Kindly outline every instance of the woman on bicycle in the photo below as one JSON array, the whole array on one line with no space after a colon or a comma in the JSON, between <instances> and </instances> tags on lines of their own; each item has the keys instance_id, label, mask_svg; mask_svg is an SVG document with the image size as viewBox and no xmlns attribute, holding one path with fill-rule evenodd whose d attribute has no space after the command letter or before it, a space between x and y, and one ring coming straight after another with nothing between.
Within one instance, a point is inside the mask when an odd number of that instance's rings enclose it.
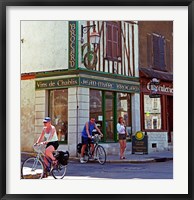
<instances>
[{"instance_id":1,"label":"woman on bicycle","mask_svg":"<svg viewBox=\"0 0 194 200\"><path fill-rule=\"evenodd\" d=\"M46 156L44 158L44 162L46 165L47 167L49 164L47 158L50 158L52 161L53 166L57 164L57 160L56 159L53 155L53 153L58 147L59 146L58 139L55 127L52 125L51 124L51 119L50 117L46 117L43 121L44 126L42 132L40 136L35 144L39 144L40 142L45 141L43 142L46 146L45 154Z\"/></svg>"},{"instance_id":2,"label":"woman on bicycle","mask_svg":"<svg viewBox=\"0 0 194 200\"><path fill-rule=\"evenodd\" d=\"M99 134L100 132L101 137L103 137L103 135L100 130L96 125L95 120L96 119L92 117L91 116L90 121L86 122L82 132L82 145L81 154L80 163L85 163L83 157L84 157L84 153L86 148L88 144L91 144L91 150L93 153L94 149L94 144L92 140L92 132L95 128Z\"/></svg>"}]
</instances>

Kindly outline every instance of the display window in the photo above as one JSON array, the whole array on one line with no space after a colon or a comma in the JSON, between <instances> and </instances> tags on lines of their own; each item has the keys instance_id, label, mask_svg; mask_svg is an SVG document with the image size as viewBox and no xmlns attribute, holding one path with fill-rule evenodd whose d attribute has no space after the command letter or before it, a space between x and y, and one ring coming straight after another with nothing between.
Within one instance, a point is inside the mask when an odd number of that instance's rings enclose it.
<instances>
[{"instance_id":1,"label":"display window","mask_svg":"<svg viewBox=\"0 0 194 200\"><path fill-rule=\"evenodd\" d=\"M54 125L56 129L58 137L58 140L61 142L67 143L68 139L68 89L63 89L61 90L51 90L49 93L49 116L51 117L52 121L52 125Z\"/></svg>"},{"instance_id":2,"label":"display window","mask_svg":"<svg viewBox=\"0 0 194 200\"><path fill-rule=\"evenodd\" d=\"M121 116L124 118L126 126L127 131L131 136L131 94L124 93L120 93L109 91L102 91L98 90L90 89L90 117L94 117L96 119L96 123L99 129L103 132L104 136L103 138L103 142L115 142L118 140L116 126L118 121L118 117Z\"/></svg>"},{"instance_id":3,"label":"display window","mask_svg":"<svg viewBox=\"0 0 194 200\"><path fill-rule=\"evenodd\" d=\"M144 93L143 97L144 103L144 129L154 130L161 129L162 129L162 121L161 104L161 98L150 98L149 95L145 95Z\"/></svg>"}]
</instances>

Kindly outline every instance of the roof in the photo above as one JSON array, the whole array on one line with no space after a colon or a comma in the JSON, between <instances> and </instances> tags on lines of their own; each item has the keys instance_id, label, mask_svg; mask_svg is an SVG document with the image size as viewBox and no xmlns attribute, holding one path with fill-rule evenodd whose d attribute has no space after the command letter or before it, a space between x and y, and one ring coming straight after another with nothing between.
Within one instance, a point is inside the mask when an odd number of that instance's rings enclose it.
<instances>
[{"instance_id":1,"label":"roof","mask_svg":"<svg viewBox=\"0 0 194 200\"><path fill-rule=\"evenodd\" d=\"M140 77L152 78L156 78L167 81L173 81L173 74L168 72L166 72L155 70L151 68L147 68L144 67L140 68L139 67Z\"/></svg>"}]
</instances>

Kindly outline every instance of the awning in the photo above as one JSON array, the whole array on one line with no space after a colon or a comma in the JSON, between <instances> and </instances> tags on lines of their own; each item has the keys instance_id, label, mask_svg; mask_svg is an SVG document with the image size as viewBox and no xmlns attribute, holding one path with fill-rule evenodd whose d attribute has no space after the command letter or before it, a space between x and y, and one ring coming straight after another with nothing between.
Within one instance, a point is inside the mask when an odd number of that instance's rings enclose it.
<instances>
[{"instance_id":1,"label":"awning","mask_svg":"<svg viewBox=\"0 0 194 200\"><path fill-rule=\"evenodd\" d=\"M162 80L169 81L173 81L173 74L168 72L164 72L156 70L149 68L141 67L143 68L139 68L140 76L141 77L152 78L156 78Z\"/></svg>"}]
</instances>

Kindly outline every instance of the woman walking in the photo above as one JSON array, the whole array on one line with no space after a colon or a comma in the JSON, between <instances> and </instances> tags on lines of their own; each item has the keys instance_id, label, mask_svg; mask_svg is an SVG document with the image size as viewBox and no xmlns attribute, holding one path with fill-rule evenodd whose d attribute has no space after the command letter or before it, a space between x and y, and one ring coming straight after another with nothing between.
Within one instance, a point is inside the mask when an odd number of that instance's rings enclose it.
<instances>
[{"instance_id":1,"label":"woman walking","mask_svg":"<svg viewBox=\"0 0 194 200\"><path fill-rule=\"evenodd\" d=\"M125 155L123 154L125 154L126 144L126 130L124 122L123 117L119 117L118 119L117 128L118 135L120 146L120 159L126 159Z\"/></svg>"}]
</instances>

